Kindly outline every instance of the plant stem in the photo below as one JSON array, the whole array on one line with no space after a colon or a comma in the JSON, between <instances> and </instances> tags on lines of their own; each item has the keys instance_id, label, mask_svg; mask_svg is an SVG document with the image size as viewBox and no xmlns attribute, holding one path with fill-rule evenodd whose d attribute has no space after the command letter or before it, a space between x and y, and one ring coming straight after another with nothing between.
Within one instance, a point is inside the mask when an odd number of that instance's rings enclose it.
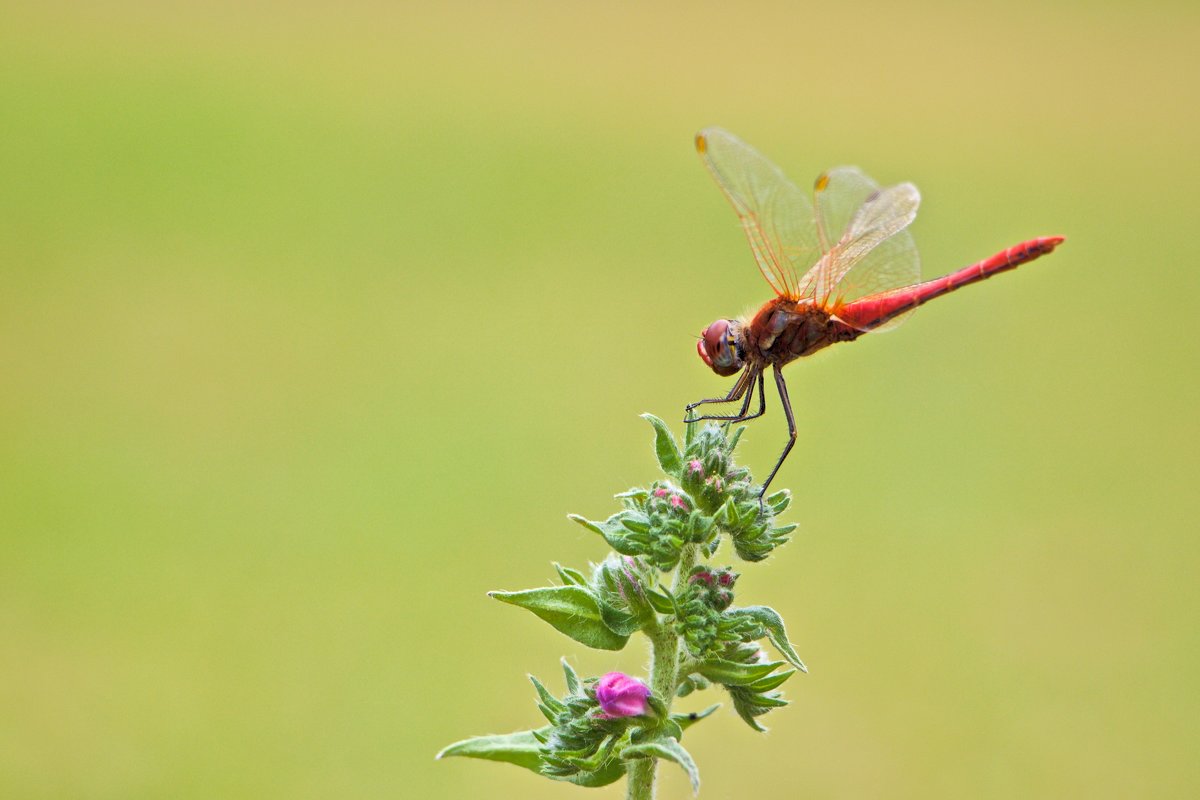
<instances>
[{"instance_id":1,"label":"plant stem","mask_svg":"<svg viewBox=\"0 0 1200 800\"><path fill-rule=\"evenodd\" d=\"M671 625L660 619L655 629L648 632L651 644L652 661L650 676L650 685L655 696L662 700L669 714L678 684L679 677L677 673L679 660L680 638ZM628 769L627 800L654 800L657 758L637 759ZM698 553L698 545L688 544L682 548L680 559L673 578L672 593L676 592L695 566Z\"/></svg>"}]
</instances>

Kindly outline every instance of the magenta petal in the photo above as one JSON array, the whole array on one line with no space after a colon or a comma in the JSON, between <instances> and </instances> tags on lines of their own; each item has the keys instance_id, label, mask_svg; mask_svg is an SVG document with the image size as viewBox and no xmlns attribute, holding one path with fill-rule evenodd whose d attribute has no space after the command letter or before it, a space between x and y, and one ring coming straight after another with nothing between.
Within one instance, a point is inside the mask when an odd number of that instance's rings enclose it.
<instances>
[{"instance_id":1,"label":"magenta petal","mask_svg":"<svg viewBox=\"0 0 1200 800\"><path fill-rule=\"evenodd\" d=\"M604 715L610 718L637 716L644 714L647 706L646 700L651 693L649 687L639 680L619 672L610 672L601 677L596 688L596 696Z\"/></svg>"}]
</instances>

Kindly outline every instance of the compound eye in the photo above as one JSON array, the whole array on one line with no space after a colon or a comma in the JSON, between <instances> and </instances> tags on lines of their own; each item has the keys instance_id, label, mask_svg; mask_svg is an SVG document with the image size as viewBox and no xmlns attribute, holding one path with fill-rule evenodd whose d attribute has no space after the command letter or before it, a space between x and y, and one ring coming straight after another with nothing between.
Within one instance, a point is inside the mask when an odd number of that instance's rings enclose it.
<instances>
[{"instance_id":1,"label":"compound eye","mask_svg":"<svg viewBox=\"0 0 1200 800\"><path fill-rule=\"evenodd\" d=\"M742 368L742 361L738 356L733 334L729 320L723 319L713 322L705 330L696 346L701 357L718 375L726 376L734 374Z\"/></svg>"}]
</instances>

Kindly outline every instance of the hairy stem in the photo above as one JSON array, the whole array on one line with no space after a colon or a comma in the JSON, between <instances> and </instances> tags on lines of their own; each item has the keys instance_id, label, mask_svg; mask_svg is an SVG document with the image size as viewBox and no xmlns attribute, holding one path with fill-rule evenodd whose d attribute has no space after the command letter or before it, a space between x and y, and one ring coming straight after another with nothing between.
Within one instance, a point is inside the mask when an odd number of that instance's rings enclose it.
<instances>
[{"instance_id":1,"label":"hairy stem","mask_svg":"<svg viewBox=\"0 0 1200 800\"><path fill-rule=\"evenodd\" d=\"M669 713L679 681L678 670L681 642L672 625L660 619L655 629L648 633L651 642L652 662L650 676L650 685L655 696L661 699ZM632 763L628 771L627 800L654 800L657 763L657 759L640 759ZM688 544L682 548L680 560L673 578L672 591L677 592L695 565L698 553L698 545Z\"/></svg>"}]
</instances>

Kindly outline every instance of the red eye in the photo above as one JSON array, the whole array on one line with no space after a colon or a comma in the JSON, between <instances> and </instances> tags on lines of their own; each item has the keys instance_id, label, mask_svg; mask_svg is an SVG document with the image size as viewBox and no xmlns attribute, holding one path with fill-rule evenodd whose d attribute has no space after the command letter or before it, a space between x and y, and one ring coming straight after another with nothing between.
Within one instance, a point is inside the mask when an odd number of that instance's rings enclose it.
<instances>
[{"instance_id":1,"label":"red eye","mask_svg":"<svg viewBox=\"0 0 1200 800\"><path fill-rule=\"evenodd\" d=\"M709 325L703 332L697 344L698 352L704 362L719 375L726 376L733 375L741 369L742 363L730 341L729 334L730 321L726 319L720 319Z\"/></svg>"}]
</instances>

